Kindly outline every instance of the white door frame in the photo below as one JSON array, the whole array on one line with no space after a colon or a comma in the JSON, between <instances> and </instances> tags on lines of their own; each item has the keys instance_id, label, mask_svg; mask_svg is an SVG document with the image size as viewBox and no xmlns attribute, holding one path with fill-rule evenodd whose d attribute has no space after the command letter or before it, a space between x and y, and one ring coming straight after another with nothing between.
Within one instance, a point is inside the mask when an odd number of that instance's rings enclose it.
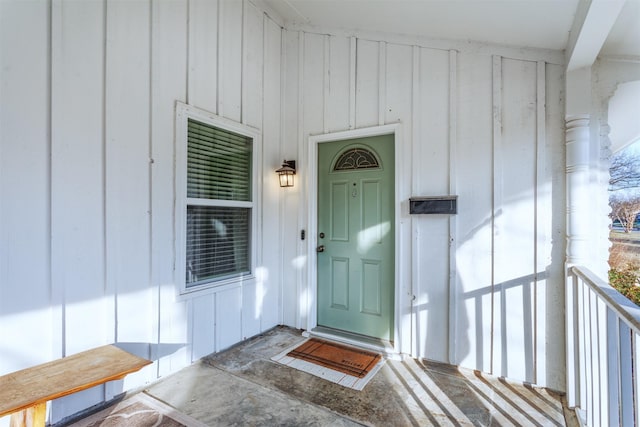
<instances>
[{"instance_id":1,"label":"white door frame","mask_svg":"<svg viewBox=\"0 0 640 427\"><path fill-rule=\"evenodd\" d=\"M308 299L308 310L306 330L310 331L317 327L317 261L316 250L318 243L317 212L318 179L317 174L318 146L322 143L382 135L393 135L395 160L394 175L394 195L395 199L394 218L395 227L394 246L394 322L394 340L393 345L395 353L399 353L401 348L400 341L402 336L399 331L401 307L403 300L400 291L400 264L399 260L400 248L399 230L400 230L401 205L399 197L401 193L399 184L400 180L399 174L401 170L400 164L401 156L399 149L401 145L401 127L399 123L318 135L309 137L308 164L308 236L307 243L308 265L307 291Z\"/></svg>"}]
</instances>

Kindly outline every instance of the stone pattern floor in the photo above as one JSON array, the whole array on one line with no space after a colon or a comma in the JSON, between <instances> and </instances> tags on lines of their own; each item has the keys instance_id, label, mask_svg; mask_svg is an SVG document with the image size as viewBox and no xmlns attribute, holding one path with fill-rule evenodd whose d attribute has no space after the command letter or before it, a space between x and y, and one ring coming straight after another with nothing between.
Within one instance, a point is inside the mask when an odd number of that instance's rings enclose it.
<instances>
[{"instance_id":1,"label":"stone pattern floor","mask_svg":"<svg viewBox=\"0 0 640 427\"><path fill-rule=\"evenodd\" d=\"M269 358L304 339L298 330L280 327L217 354L211 355L188 367L149 386L144 392L211 426L352 426L356 425L389 426L566 426L561 396L549 391L446 365L407 358L402 361L388 360L363 391L355 391L273 362Z\"/></svg>"}]
</instances>

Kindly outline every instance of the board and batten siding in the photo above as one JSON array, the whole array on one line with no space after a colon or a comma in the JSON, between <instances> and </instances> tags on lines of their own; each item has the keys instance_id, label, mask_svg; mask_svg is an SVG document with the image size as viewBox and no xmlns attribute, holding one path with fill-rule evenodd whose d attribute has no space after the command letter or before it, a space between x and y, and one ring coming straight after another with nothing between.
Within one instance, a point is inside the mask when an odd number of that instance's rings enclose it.
<instances>
[{"instance_id":1,"label":"board and batten siding","mask_svg":"<svg viewBox=\"0 0 640 427\"><path fill-rule=\"evenodd\" d=\"M0 1L0 374L114 341L155 363L123 380L58 400L51 407L54 422L144 383L177 370L198 358L280 324L305 328L310 310L307 277L307 243L300 238L300 231L308 229L309 136L394 123L400 123L397 196L401 203L398 223L399 341L401 352L563 390L564 386L564 85L562 54L467 43L415 40L403 37L285 29L250 0ZM174 110L177 100L261 130L259 193L261 242L255 281L178 298L174 278ZM458 194L458 215L408 215L409 197ZM295 188L278 188L274 172L284 159L298 160Z\"/></svg>"},{"instance_id":2,"label":"board and batten siding","mask_svg":"<svg viewBox=\"0 0 640 427\"><path fill-rule=\"evenodd\" d=\"M297 149L297 159L308 159L309 136L400 122L402 128L397 173L401 215L398 222L399 250L399 349L404 353L564 390L564 190L563 65L558 56L479 45L469 46L405 42L397 39L315 31L303 28L285 30L283 67L287 83L283 88L284 146ZM306 276L283 270L284 323L305 327L308 313L304 305L308 301ZM458 194L458 215L408 215L408 199L413 196L434 196ZM302 184L300 205L289 204L283 213L287 223L298 221L301 229L307 228L306 178L302 169L296 179ZM293 246L283 248L284 259L295 257ZM306 248L298 246L298 254L306 255Z\"/></svg>"},{"instance_id":3,"label":"board and batten siding","mask_svg":"<svg viewBox=\"0 0 640 427\"><path fill-rule=\"evenodd\" d=\"M250 1L183 0L89 1L0 1L0 375L107 343L114 343L155 363L121 380L54 401L50 420L57 421L180 368L205 355L220 350L282 323L280 276L283 262L273 247L281 247L283 196L273 172L282 162L280 102L282 27ZM256 280L206 293L178 296L174 278L174 130L176 101L181 101L253 127L262 131L262 145L254 148L263 160L257 180L265 204L259 226L265 230Z\"/></svg>"}]
</instances>

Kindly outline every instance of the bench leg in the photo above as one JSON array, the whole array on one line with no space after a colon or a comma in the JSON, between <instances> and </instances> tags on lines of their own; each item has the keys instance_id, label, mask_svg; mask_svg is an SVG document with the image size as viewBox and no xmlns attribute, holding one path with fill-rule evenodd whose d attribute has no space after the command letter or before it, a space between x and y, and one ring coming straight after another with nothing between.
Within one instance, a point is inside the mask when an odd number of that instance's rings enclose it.
<instances>
[{"instance_id":1,"label":"bench leg","mask_svg":"<svg viewBox=\"0 0 640 427\"><path fill-rule=\"evenodd\" d=\"M10 427L45 427L46 415L46 402L44 402L33 406L22 411L12 414L10 420Z\"/></svg>"}]
</instances>

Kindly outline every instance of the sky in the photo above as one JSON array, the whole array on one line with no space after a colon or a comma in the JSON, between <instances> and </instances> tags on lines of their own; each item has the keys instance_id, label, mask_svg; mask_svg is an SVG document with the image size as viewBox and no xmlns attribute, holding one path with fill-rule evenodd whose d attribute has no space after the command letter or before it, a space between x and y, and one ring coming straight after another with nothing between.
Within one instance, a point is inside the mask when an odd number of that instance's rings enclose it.
<instances>
[{"instance_id":1,"label":"sky","mask_svg":"<svg viewBox=\"0 0 640 427\"><path fill-rule=\"evenodd\" d=\"M632 155L635 157L640 157L640 138L633 143L628 146L623 150L619 153L627 153ZM635 188L633 189L629 189L617 190L610 192L619 195L631 196L640 195L640 188Z\"/></svg>"},{"instance_id":2,"label":"sky","mask_svg":"<svg viewBox=\"0 0 640 427\"><path fill-rule=\"evenodd\" d=\"M633 143L628 146L623 150L621 151L632 153L635 155L640 156L640 138Z\"/></svg>"}]
</instances>

